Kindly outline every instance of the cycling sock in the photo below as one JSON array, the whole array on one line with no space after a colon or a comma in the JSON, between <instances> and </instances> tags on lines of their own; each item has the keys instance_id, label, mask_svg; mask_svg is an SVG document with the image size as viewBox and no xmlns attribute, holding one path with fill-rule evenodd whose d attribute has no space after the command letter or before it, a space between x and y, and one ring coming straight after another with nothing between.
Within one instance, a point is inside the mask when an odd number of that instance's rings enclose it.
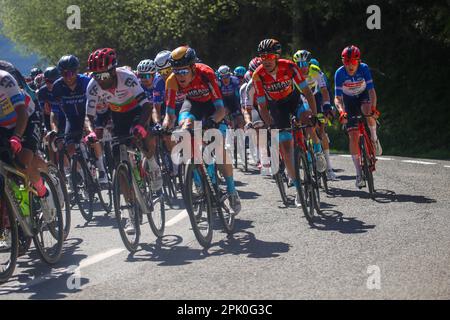
<instances>
[{"instance_id":1,"label":"cycling sock","mask_svg":"<svg viewBox=\"0 0 450 320\"><path fill-rule=\"evenodd\" d=\"M320 143L313 143L313 145L314 153L318 153L322 151L322 147Z\"/></svg>"},{"instance_id":2,"label":"cycling sock","mask_svg":"<svg viewBox=\"0 0 450 320\"><path fill-rule=\"evenodd\" d=\"M99 170L100 171L106 172L105 171L103 157L103 156L102 154L96 162L97 167Z\"/></svg>"},{"instance_id":3,"label":"cycling sock","mask_svg":"<svg viewBox=\"0 0 450 320\"><path fill-rule=\"evenodd\" d=\"M372 140L375 141L377 141L378 140L377 135L377 127L375 126L369 126L369 128Z\"/></svg>"},{"instance_id":4,"label":"cycling sock","mask_svg":"<svg viewBox=\"0 0 450 320\"><path fill-rule=\"evenodd\" d=\"M34 183L33 184L37 192L39 198L40 196L40 198L44 197L47 191L47 188L45 186L42 178L40 178L38 182Z\"/></svg>"},{"instance_id":5,"label":"cycling sock","mask_svg":"<svg viewBox=\"0 0 450 320\"><path fill-rule=\"evenodd\" d=\"M327 166L328 170L332 170L333 168L331 164L329 153L330 155L330 153L329 149L325 150L324 149L324 154L327 164Z\"/></svg>"},{"instance_id":6,"label":"cycling sock","mask_svg":"<svg viewBox=\"0 0 450 320\"><path fill-rule=\"evenodd\" d=\"M294 186L297 188L301 187L300 186L300 181L297 179L293 179L293 181L292 181Z\"/></svg>"},{"instance_id":7,"label":"cycling sock","mask_svg":"<svg viewBox=\"0 0 450 320\"><path fill-rule=\"evenodd\" d=\"M358 155L352 155L352 159L354 163L356 170L358 176L361 176L361 171L360 160L360 156Z\"/></svg>"},{"instance_id":8,"label":"cycling sock","mask_svg":"<svg viewBox=\"0 0 450 320\"><path fill-rule=\"evenodd\" d=\"M227 190L229 194L234 193L236 191L235 188L235 184L233 176L229 177L225 177L226 182L227 186Z\"/></svg>"}]
</instances>

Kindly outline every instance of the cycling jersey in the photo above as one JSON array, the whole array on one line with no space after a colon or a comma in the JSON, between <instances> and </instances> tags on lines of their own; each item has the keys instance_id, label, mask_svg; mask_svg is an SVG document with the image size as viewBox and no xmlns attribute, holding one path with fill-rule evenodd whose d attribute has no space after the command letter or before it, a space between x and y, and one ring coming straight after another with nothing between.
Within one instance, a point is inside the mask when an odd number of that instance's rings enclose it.
<instances>
[{"instance_id":1,"label":"cycling jersey","mask_svg":"<svg viewBox=\"0 0 450 320\"><path fill-rule=\"evenodd\" d=\"M69 122L78 121L81 117L84 121L86 110L85 106L86 104L86 90L91 78L84 75L77 75L76 86L73 90L69 88L62 78L58 79L54 84L53 90L52 90L54 98L59 102L60 108L65 114Z\"/></svg>"},{"instance_id":2,"label":"cycling jersey","mask_svg":"<svg viewBox=\"0 0 450 320\"><path fill-rule=\"evenodd\" d=\"M230 80L228 85L225 85L222 78L219 82L219 87L221 91L223 99L224 98L233 96L238 97L239 97L239 89L240 85L239 80L238 78L234 76L230 76Z\"/></svg>"},{"instance_id":3,"label":"cycling jersey","mask_svg":"<svg viewBox=\"0 0 450 320\"><path fill-rule=\"evenodd\" d=\"M271 74L267 72L263 65L260 65L255 71L252 76L255 88L256 97L258 104L263 105L267 104L266 93L270 99L275 101L282 100L291 96L295 89L294 85L302 89L306 87L307 83L301 73L301 71L295 63L289 60L283 59L279 59L276 74Z\"/></svg>"},{"instance_id":4,"label":"cycling jersey","mask_svg":"<svg viewBox=\"0 0 450 320\"><path fill-rule=\"evenodd\" d=\"M20 105L25 103L25 95L21 91L16 81L12 75L5 71L0 70L0 127L8 129L15 128L17 119L17 114L15 108Z\"/></svg>"},{"instance_id":5,"label":"cycling jersey","mask_svg":"<svg viewBox=\"0 0 450 320\"><path fill-rule=\"evenodd\" d=\"M335 76L335 96L347 96L354 97L358 96L362 94L366 91L374 88L373 80L368 65L364 63L360 63L358 69L354 75L350 76L347 72L344 66L342 66L336 71Z\"/></svg>"},{"instance_id":6,"label":"cycling jersey","mask_svg":"<svg viewBox=\"0 0 450 320\"><path fill-rule=\"evenodd\" d=\"M156 104L161 104L161 106L164 102L165 92L165 81L163 77L159 74L157 73L154 80L153 85L153 103Z\"/></svg>"},{"instance_id":7,"label":"cycling jersey","mask_svg":"<svg viewBox=\"0 0 450 320\"><path fill-rule=\"evenodd\" d=\"M116 68L117 78L117 87L111 90L103 90L94 78L92 79L87 89L87 96L86 111L88 115L95 116L98 103L103 99L108 103L111 111L123 114L132 111L137 108L142 106L146 103L150 103L135 74L124 68Z\"/></svg>"},{"instance_id":8,"label":"cycling jersey","mask_svg":"<svg viewBox=\"0 0 450 320\"><path fill-rule=\"evenodd\" d=\"M310 88L313 94L315 95L319 93L321 88L326 88L327 86L325 80L324 75L320 68L314 65L310 65L308 73L306 78L308 85Z\"/></svg>"},{"instance_id":9,"label":"cycling jersey","mask_svg":"<svg viewBox=\"0 0 450 320\"><path fill-rule=\"evenodd\" d=\"M187 87L183 88L180 87L176 78L175 74L172 73L166 81L166 102L167 108L166 112L169 114L175 114L175 106L177 98L177 93L180 92L186 95L186 99L191 100L194 102L206 102L211 101L216 108L225 106L224 105L216 76L213 69L204 64L196 63L195 66L195 75L192 81Z\"/></svg>"},{"instance_id":10,"label":"cycling jersey","mask_svg":"<svg viewBox=\"0 0 450 320\"><path fill-rule=\"evenodd\" d=\"M141 86L144 91L144 92L146 96L149 101L153 101L153 97L154 89L152 86L151 88L145 87L141 82L140 84Z\"/></svg>"},{"instance_id":11,"label":"cycling jersey","mask_svg":"<svg viewBox=\"0 0 450 320\"><path fill-rule=\"evenodd\" d=\"M60 106L58 102L55 98L53 92L53 91L48 90L47 86L43 86L38 92L38 97L39 105L41 109L45 115L49 115L51 111L52 112L56 115L58 119L62 116L64 117L64 113L61 111Z\"/></svg>"}]
</instances>

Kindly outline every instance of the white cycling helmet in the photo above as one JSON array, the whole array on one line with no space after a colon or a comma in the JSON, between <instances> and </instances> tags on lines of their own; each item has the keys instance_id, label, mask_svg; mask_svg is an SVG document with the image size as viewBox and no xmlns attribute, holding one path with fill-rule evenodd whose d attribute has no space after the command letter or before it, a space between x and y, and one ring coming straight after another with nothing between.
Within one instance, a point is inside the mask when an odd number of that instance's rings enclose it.
<instances>
[{"instance_id":1,"label":"white cycling helmet","mask_svg":"<svg viewBox=\"0 0 450 320\"><path fill-rule=\"evenodd\" d=\"M155 63L157 71L171 67L170 62L171 51L165 50L158 53L155 58Z\"/></svg>"},{"instance_id":2,"label":"white cycling helmet","mask_svg":"<svg viewBox=\"0 0 450 320\"><path fill-rule=\"evenodd\" d=\"M218 72L221 76L222 75L232 74L230 67L226 65L223 65L218 68Z\"/></svg>"},{"instance_id":3,"label":"white cycling helmet","mask_svg":"<svg viewBox=\"0 0 450 320\"><path fill-rule=\"evenodd\" d=\"M138 73L142 74L146 74L150 73L151 74L156 72L156 66L154 61L149 59L147 59L142 61L138 64L137 69Z\"/></svg>"}]
</instances>

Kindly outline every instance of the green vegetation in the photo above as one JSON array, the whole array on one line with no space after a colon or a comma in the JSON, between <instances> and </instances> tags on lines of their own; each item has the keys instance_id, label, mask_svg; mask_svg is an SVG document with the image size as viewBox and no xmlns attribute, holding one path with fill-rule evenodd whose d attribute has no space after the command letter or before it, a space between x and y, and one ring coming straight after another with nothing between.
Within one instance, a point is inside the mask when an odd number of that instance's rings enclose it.
<instances>
[{"instance_id":1,"label":"green vegetation","mask_svg":"<svg viewBox=\"0 0 450 320\"><path fill-rule=\"evenodd\" d=\"M29 50L56 62L60 56L69 52L78 55L84 62L93 49L106 46L117 48L122 63L135 66L142 58L153 57L162 49L169 49L187 43L194 47L202 60L214 67L224 63L231 65L246 65L255 52L258 41L272 36L282 42L286 56L301 48L309 49L318 59L331 80L340 63L340 53L345 45L352 43L361 47L364 61L371 67L379 99L379 108L382 113L380 134L385 152L391 154L450 158L450 108L446 105L450 101L448 81L450 49L450 22L448 1L389 0L378 2L381 9L381 30L368 30L366 26L366 10L371 1L275 0L264 1L248 0L190 0L186 1L160 0L83 1L63 0L44 1L36 0L0 0L0 20L3 24L2 33ZM66 26L66 8L76 3L81 9L81 30L69 30ZM337 128L330 133L335 148L346 149L346 138Z\"/></svg>"}]
</instances>

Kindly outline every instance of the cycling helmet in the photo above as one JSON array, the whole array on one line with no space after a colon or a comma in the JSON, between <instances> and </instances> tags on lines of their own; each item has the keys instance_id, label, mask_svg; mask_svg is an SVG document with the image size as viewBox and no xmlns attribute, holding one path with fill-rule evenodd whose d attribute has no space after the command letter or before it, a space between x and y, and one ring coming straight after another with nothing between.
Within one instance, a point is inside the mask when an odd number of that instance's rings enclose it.
<instances>
[{"instance_id":1,"label":"cycling helmet","mask_svg":"<svg viewBox=\"0 0 450 320\"><path fill-rule=\"evenodd\" d=\"M219 76L231 75L231 71L230 67L226 65L223 65L218 68L218 72Z\"/></svg>"},{"instance_id":2,"label":"cycling helmet","mask_svg":"<svg viewBox=\"0 0 450 320\"><path fill-rule=\"evenodd\" d=\"M234 75L238 77L244 77L245 74L247 70L243 66L239 66L234 69Z\"/></svg>"},{"instance_id":3,"label":"cycling helmet","mask_svg":"<svg viewBox=\"0 0 450 320\"><path fill-rule=\"evenodd\" d=\"M245 73L244 78L245 82L249 82L251 80L253 72L249 70Z\"/></svg>"},{"instance_id":4,"label":"cycling helmet","mask_svg":"<svg viewBox=\"0 0 450 320\"><path fill-rule=\"evenodd\" d=\"M64 71L65 70L75 70L79 68L80 64L79 60L76 56L72 55L64 55L59 61L57 66L60 72Z\"/></svg>"},{"instance_id":5,"label":"cycling helmet","mask_svg":"<svg viewBox=\"0 0 450 320\"><path fill-rule=\"evenodd\" d=\"M271 54L269 53L276 54L281 54L281 49L282 49L281 45L279 41L274 39L265 39L260 42L257 49L257 53L260 54Z\"/></svg>"},{"instance_id":6,"label":"cycling helmet","mask_svg":"<svg viewBox=\"0 0 450 320\"><path fill-rule=\"evenodd\" d=\"M160 52L156 55L156 56L154 61L156 66L157 71L171 67L169 59L170 61L171 52L167 50L165 50Z\"/></svg>"},{"instance_id":7,"label":"cycling helmet","mask_svg":"<svg viewBox=\"0 0 450 320\"><path fill-rule=\"evenodd\" d=\"M30 71L30 76L34 79L38 74L42 74L42 70L39 68L32 68Z\"/></svg>"},{"instance_id":8,"label":"cycling helmet","mask_svg":"<svg viewBox=\"0 0 450 320\"><path fill-rule=\"evenodd\" d=\"M111 48L101 48L103 49L98 49L91 54L88 59L88 67L89 71L96 73L106 72L117 67L118 65L117 56L115 50Z\"/></svg>"},{"instance_id":9,"label":"cycling helmet","mask_svg":"<svg viewBox=\"0 0 450 320\"><path fill-rule=\"evenodd\" d=\"M249 64L249 70L252 72L254 72L257 68L262 62L261 58L257 57L256 57L252 59Z\"/></svg>"},{"instance_id":10,"label":"cycling helmet","mask_svg":"<svg viewBox=\"0 0 450 320\"><path fill-rule=\"evenodd\" d=\"M35 77L34 82L35 87L38 89L42 87L45 81L44 74L40 73L42 74L39 74Z\"/></svg>"},{"instance_id":11,"label":"cycling helmet","mask_svg":"<svg viewBox=\"0 0 450 320\"><path fill-rule=\"evenodd\" d=\"M44 77L47 81L47 79L53 81L57 80L60 76L60 75L59 71L57 67L51 66L53 67L48 67L44 72Z\"/></svg>"},{"instance_id":12,"label":"cycling helmet","mask_svg":"<svg viewBox=\"0 0 450 320\"><path fill-rule=\"evenodd\" d=\"M310 61L311 66L312 65L316 65L314 66L320 67L320 64L318 60L314 58L313 57Z\"/></svg>"},{"instance_id":13,"label":"cycling helmet","mask_svg":"<svg viewBox=\"0 0 450 320\"><path fill-rule=\"evenodd\" d=\"M306 50L298 50L293 56L293 60L295 63L302 62L310 62L312 56L310 52Z\"/></svg>"},{"instance_id":14,"label":"cycling helmet","mask_svg":"<svg viewBox=\"0 0 450 320\"><path fill-rule=\"evenodd\" d=\"M361 59L361 54L359 48L353 45L350 45L343 50L341 55L344 63L345 64L351 63L349 62L353 60L357 60Z\"/></svg>"},{"instance_id":15,"label":"cycling helmet","mask_svg":"<svg viewBox=\"0 0 450 320\"><path fill-rule=\"evenodd\" d=\"M147 59L140 62L137 67L137 70L139 74L152 74L156 72L156 66L153 60Z\"/></svg>"},{"instance_id":16,"label":"cycling helmet","mask_svg":"<svg viewBox=\"0 0 450 320\"><path fill-rule=\"evenodd\" d=\"M20 87L25 89L29 89L28 85L25 78L23 76L20 72L14 65L7 61L1 60L0 61L0 70L3 70L11 74L15 79Z\"/></svg>"},{"instance_id":17,"label":"cycling helmet","mask_svg":"<svg viewBox=\"0 0 450 320\"><path fill-rule=\"evenodd\" d=\"M187 46L181 46L172 51L170 57L169 62L171 66L177 68L181 67L190 66L194 64L197 60L196 54L195 50Z\"/></svg>"}]
</instances>

